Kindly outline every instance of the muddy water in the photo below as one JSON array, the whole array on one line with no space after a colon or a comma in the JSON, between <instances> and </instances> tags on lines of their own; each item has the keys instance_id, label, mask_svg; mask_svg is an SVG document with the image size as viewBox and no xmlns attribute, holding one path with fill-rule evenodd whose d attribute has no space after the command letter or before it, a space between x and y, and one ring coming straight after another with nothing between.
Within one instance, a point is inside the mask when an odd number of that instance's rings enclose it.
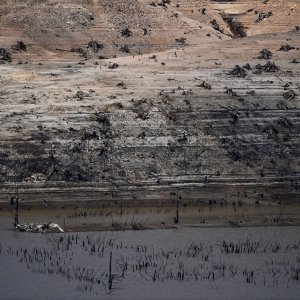
<instances>
[{"instance_id":1,"label":"muddy water","mask_svg":"<svg viewBox=\"0 0 300 300\"><path fill-rule=\"evenodd\" d=\"M21 233L8 230L1 226L0 237L1 246L0 267L1 299L207 299L278 299L300 299L300 227L211 228L182 228L178 229L113 232L95 232L67 233L58 235ZM109 289L109 254L112 253L112 290Z\"/></svg>"},{"instance_id":2,"label":"muddy water","mask_svg":"<svg viewBox=\"0 0 300 300\"><path fill-rule=\"evenodd\" d=\"M116 206L114 207L90 208L85 207L58 209L52 209L30 210L22 209L19 214L19 219L21 223L32 222L40 223L51 222L57 223L68 230L76 231L92 230L90 225L94 225L94 230L102 229L111 226L113 222L122 225L129 227L133 224L137 224L141 227L147 228L167 227L174 226L174 218L176 214L176 210L175 205L171 206L145 207L129 207L121 208ZM220 205L184 206L179 208L179 225L185 224L228 225L228 221L237 221L242 225L252 225L256 223L274 225L278 219L290 224L300 223L300 207L298 204L280 205L274 204L270 205ZM13 221L13 210L9 211L0 211L0 227L4 229L10 229Z\"/></svg>"}]
</instances>

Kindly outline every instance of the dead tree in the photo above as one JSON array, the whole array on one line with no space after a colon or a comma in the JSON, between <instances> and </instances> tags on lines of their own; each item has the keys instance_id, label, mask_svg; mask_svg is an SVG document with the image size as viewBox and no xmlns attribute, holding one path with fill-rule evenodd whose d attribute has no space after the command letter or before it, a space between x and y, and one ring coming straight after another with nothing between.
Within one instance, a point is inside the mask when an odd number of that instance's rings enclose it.
<instances>
[{"instance_id":1,"label":"dead tree","mask_svg":"<svg viewBox=\"0 0 300 300\"><path fill-rule=\"evenodd\" d=\"M14 222L14 227L16 228L19 223L19 200L18 196L12 196L10 201L10 205L15 207Z\"/></svg>"},{"instance_id":2,"label":"dead tree","mask_svg":"<svg viewBox=\"0 0 300 300\"><path fill-rule=\"evenodd\" d=\"M108 282L109 288L109 292L111 292L112 288L113 277L112 276L112 251L110 251L110 255L109 266L109 273Z\"/></svg>"},{"instance_id":3,"label":"dead tree","mask_svg":"<svg viewBox=\"0 0 300 300\"><path fill-rule=\"evenodd\" d=\"M179 223L179 200L181 199L181 195L180 197L177 193L176 196L177 196L176 203L176 216L174 218L174 223L177 224Z\"/></svg>"}]
</instances>

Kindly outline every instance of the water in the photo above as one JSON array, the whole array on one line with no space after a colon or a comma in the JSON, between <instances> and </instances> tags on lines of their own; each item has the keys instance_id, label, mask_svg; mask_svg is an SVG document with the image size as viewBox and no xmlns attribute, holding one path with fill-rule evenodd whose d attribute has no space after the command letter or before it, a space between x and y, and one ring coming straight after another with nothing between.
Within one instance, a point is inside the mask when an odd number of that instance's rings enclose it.
<instances>
[{"instance_id":1,"label":"water","mask_svg":"<svg viewBox=\"0 0 300 300\"><path fill-rule=\"evenodd\" d=\"M166 230L146 230L142 231L69 233L53 235L22 233L6 230L0 231L0 240L2 249L0 257L0 271L1 299L151 299L241 299L300 299L300 227L254 227L252 228L185 228ZM108 289L110 251L112 255L112 290Z\"/></svg>"}]
</instances>

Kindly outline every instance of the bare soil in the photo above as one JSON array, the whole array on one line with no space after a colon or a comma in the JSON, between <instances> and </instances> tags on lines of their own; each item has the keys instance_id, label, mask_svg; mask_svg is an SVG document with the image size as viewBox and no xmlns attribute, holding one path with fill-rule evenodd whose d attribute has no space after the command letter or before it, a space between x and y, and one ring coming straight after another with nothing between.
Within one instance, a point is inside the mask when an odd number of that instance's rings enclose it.
<instances>
[{"instance_id":1,"label":"bare soil","mask_svg":"<svg viewBox=\"0 0 300 300\"><path fill-rule=\"evenodd\" d=\"M0 55L1 70L0 81L0 206L8 209L10 197L17 194L21 197L24 206L99 206L122 201L128 206L158 205L163 201L171 202L178 196L188 204L231 204L242 200L253 205L258 201L273 203L299 203L299 143L300 113L299 50L300 44L298 23L300 12L298 1L220 1L172 1L164 6L150 5L151 1L51 1L22 0L16 2L0 1L0 47L11 54L11 61ZM272 51L270 60L258 58L263 48ZM285 44L294 49L287 51L278 51ZM16 47L18 41L23 41L26 49ZM96 41L98 46L89 46L90 41Z\"/></svg>"}]
</instances>

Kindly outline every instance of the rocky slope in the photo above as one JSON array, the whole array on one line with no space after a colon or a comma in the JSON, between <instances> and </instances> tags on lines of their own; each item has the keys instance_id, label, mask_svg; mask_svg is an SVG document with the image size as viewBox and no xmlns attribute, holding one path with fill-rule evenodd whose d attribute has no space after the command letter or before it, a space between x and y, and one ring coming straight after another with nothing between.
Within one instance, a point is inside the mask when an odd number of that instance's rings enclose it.
<instances>
[{"instance_id":1,"label":"rocky slope","mask_svg":"<svg viewBox=\"0 0 300 300\"><path fill-rule=\"evenodd\" d=\"M299 200L299 138L300 118L299 91L300 33L297 22L300 12L297 1L120 1L87 1L19 0L13 6L9 0L0 3L0 102L0 160L1 202L4 207L10 195L19 192L24 199L24 203L61 202L65 205L70 202L87 203L91 200L136 203L157 203L174 200L178 193L184 203L203 201L207 203L241 201L270 201L275 202Z\"/></svg>"}]
</instances>

